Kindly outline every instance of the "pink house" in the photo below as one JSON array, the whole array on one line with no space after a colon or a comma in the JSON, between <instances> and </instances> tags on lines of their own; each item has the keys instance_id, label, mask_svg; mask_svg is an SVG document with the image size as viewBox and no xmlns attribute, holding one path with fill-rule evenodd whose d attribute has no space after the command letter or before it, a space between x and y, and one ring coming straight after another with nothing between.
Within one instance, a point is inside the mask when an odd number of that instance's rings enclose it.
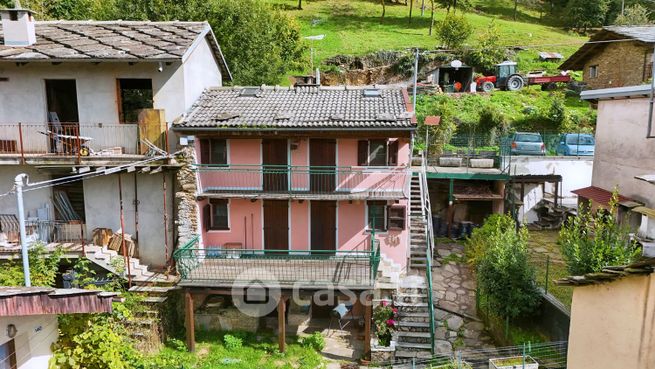
<instances>
[{"instance_id":1,"label":"pink house","mask_svg":"<svg viewBox=\"0 0 655 369\"><path fill-rule=\"evenodd\" d=\"M409 213L411 144L416 122L406 89L399 87L334 87L305 86L301 87L237 87L208 89L174 128L193 155L190 174L194 176L198 237L180 234L180 247L175 256L182 279L180 285L187 288L203 287L224 288L256 280L265 284L274 282L284 290L299 287L306 290L338 286L356 290L372 290L380 258L402 270L407 269L409 254Z\"/></svg>"}]
</instances>

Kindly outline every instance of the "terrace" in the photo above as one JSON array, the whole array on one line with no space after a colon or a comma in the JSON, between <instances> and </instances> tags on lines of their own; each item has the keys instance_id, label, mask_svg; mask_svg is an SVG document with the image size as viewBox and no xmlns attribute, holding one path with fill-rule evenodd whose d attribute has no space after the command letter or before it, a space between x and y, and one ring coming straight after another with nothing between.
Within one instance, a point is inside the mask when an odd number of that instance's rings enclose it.
<instances>
[{"instance_id":1,"label":"terrace","mask_svg":"<svg viewBox=\"0 0 655 369\"><path fill-rule=\"evenodd\" d=\"M256 165L230 165L226 166L210 165L196 165L202 195L210 197L286 199L284 198L315 199L327 198L335 200L368 199L393 199L408 198L410 173L407 168L335 167Z\"/></svg>"},{"instance_id":2,"label":"terrace","mask_svg":"<svg viewBox=\"0 0 655 369\"><path fill-rule=\"evenodd\" d=\"M180 285L188 287L223 287L246 286L255 283L270 287L289 288L296 287L306 289L320 289L332 287L345 287L353 289L369 289L373 287L380 259L380 250L377 244L369 250L328 251L322 250L303 251L299 250L274 250L230 249L211 246L201 247L199 243L199 236L197 236L175 252L174 256L181 279Z\"/></svg>"},{"instance_id":3,"label":"terrace","mask_svg":"<svg viewBox=\"0 0 655 369\"><path fill-rule=\"evenodd\" d=\"M82 164L123 163L142 159L154 146L166 151L167 133L165 121L164 123L132 124L84 123L0 123L0 164L58 164L69 163Z\"/></svg>"},{"instance_id":4,"label":"terrace","mask_svg":"<svg viewBox=\"0 0 655 369\"><path fill-rule=\"evenodd\" d=\"M492 137L488 135L469 135L463 134L454 136L438 153L429 153L427 163L428 172L450 176L472 177L508 175L509 167L511 161L509 137ZM437 178L434 174L429 178Z\"/></svg>"}]
</instances>

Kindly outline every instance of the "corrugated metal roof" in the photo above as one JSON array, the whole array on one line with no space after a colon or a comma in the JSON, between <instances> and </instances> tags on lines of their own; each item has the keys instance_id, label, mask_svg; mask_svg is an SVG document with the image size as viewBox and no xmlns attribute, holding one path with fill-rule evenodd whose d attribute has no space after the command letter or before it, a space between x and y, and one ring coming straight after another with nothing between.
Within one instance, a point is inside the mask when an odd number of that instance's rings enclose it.
<instances>
[{"instance_id":1,"label":"corrugated metal roof","mask_svg":"<svg viewBox=\"0 0 655 369\"><path fill-rule=\"evenodd\" d=\"M545 60L551 60L556 59L558 60L563 58L562 54L555 52L539 52L538 54L540 59Z\"/></svg>"},{"instance_id":2,"label":"corrugated metal roof","mask_svg":"<svg viewBox=\"0 0 655 369\"><path fill-rule=\"evenodd\" d=\"M117 294L97 290L75 289L58 289L46 287L0 287L0 317L5 316L15 316L57 314L92 313L100 313L111 312L112 308L112 299Z\"/></svg>"},{"instance_id":3,"label":"corrugated metal roof","mask_svg":"<svg viewBox=\"0 0 655 369\"><path fill-rule=\"evenodd\" d=\"M207 22L182 22L116 21L39 21L34 23L37 39L35 44L28 46L5 46L0 24L0 61L18 62L23 61L86 61L90 62L105 61L180 61L198 38L209 36L208 39L223 73L224 79L231 80L230 73L219 46Z\"/></svg>"},{"instance_id":4,"label":"corrugated metal roof","mask_svg":"<svg viewBox=\"0 0 655 369\"><path fill-rule=\"evenodd\" d=\"M598 187L591 186L571 191L571 192L581 197L591 200L599 204L606 206L608 205L612 197L612 192L606 190ZM618 203L629 207L633 207L638 206L638 203L634 200L628 197L618 194Z\"/></svg>"},{"instance_id":5,"label":"corrugated metal roof","mask_svg":"<svg viewBox=\"0 0 655 369\"><path fill-rule=\"evenodd\" d=\"M636 86L631 86L590 90L586 90L581 92L580 98L584 100L606 100L610 99L623 98L646 97L650 96L651 86L649 85L640 85Z\"/></svg>"},{"instance_id":6,"label":"corrugated metal roof","mask_svg":"<svg viewBox=\"0 0 655 369\"><path fill-rule=\"evenodd\" d=\"M322 87L282 87L263 86L258 88L248 87L212 88L205 91L182 120L174 125L176 129L203 129L210 128L236 130L261 129L329 129L333 128L346 129L403 129L410 130L414 128L414 115L410 111L411 105L405 88L400 86ZM380 93L368 94L364 92L374 90Z\"/></svg>"}]
</instances>

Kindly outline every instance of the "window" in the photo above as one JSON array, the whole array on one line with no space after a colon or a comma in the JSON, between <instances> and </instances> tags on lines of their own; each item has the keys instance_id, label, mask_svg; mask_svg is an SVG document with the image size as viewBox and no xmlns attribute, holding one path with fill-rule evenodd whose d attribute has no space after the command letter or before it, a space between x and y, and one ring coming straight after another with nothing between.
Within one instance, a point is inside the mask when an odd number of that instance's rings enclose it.
<instances>
[{"instance_id":1,"label":"window","mask_svg":"<svg viewBox=\"0 0 655 369\"><path fill-rule=\"evenodd\" d=\"M229 218L228 199L210 199L209 204L205 205L204 212L204 225L205 230L229 230Z\"/></svg>"},{"instance_id":2,"label":"window","mask_svg":"<svg viewBox=\"0 0 655 369\"><path fill-rule=\"evenodd\" d=\"M405 216L406 206L401 206L396 205L389 207L388 212L388 228L392 230L405 230Z\"/></svg>"},{"instance_id":3,"label":"window","mask_svg":"<svg viewBox=\"0 0 655 369\"><path fill-rule=\"evenodd\" d=\"M140 109L153 109L153 92L151 79L118 79L119 97L119 119L121 123L137 123L138 121Z\"/></svg>"},{"instance_id":4,"label":"window","mask_svg":"<svg viewBox=\"0 0 655 369\"><path fill-rule=\"evenodd\" d=\"M15 344L13 338L11 340L0 346L0 369L15 369L17 366L16 357Z\"/></svg>"},{"instance_id":5,"label":"window","mask_svg":"<svg viewBox=\"0 0 655 369\"><path fill-rule=\"evenodd\" d=\"M395 166L398 162L397 158L398 154L398 140L374 139L370 140L360 140L358 143L358 166Z\"/></svg>"},{"instance_id":6,"label":"window","mask_svg":"<svg viewBox=\"0 0 655 369\"><path fill-rule=\"evenodd\" d=\"M598 76L598 65L593 65L589 67L589 78L597 78Z\"/></svg>"},{"instance_id":7,"label":"window","mask_svg":"<svg viewBox=\"0 0 655 369\"><path fill-rule=\"evenodd\" d=\"M375 228L376 231L387 231L386 222L386 201L367 201L367 229L371 230Z\"/></svg>"},{"instance_id":8,"label":"window","mask_svg":"<svg viewBox=\"0 0 655 369\"><path fill-rule=\"evenodd\" d=\"M201 149L200 162L202 164L224 165L228 165L227 153L227 140L223 139L201 139L200 142Z\"/></svg>"}]
</instances>

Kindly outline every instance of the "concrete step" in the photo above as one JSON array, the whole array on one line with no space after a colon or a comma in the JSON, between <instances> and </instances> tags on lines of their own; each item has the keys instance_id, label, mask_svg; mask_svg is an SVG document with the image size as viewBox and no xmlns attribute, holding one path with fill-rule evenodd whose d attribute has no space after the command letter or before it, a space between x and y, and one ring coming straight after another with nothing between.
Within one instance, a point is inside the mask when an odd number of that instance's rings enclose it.
<instances>
[{"instance_id":1,"label":"concrete step","mask_svg":"<svg viewBox=\"0 0 655 369\"><path fill-rule=\"evenodd\" d=\"M429 328L428 326L428 331L423 332L413 331L398 331L398 338L402 337L421 338L428 338L428 340L431 336L429 332Z\"/></svg>"},{"instance_id":2,"label":"concrete step","mask_svg":"<svg viewBox=\"0 0 655 369\"><path fill-rule=\"evenodd\" d=\"M429 321L429 315L418 315L418 316L427 318L426 319L426 321L409 321L399 320L397 326L399 330L406 329L425 329L429 330L430 326Z\"/></svg>"},{"instance_id":3,"label":"concrete step","mask_svg":"<svg viewBox=\"0 0 655 369\"><path fill-rule=\"evenodd\" d=\"M142 293L152 295L161 295L165 294L174 289L176 288L174 287L168 287L146 286L133 286L128 290L129 292Z\"/></svg>"},{"instance_id":4,"label":"concrete step","mask_svg":"<svg viewBox=\"0 0 655 369\"><path fill-rule=\"evenodd\" d=\"M166 301L168 299L165 297L147 297L143 299L143 302L149 304L160 304Z\"/></svg>"},{"instance_id":5,"label":"concrete step","mask_svg":"<svg viewBox=\"0 0 655 369\"><path fill-rule=\"evenodd\" d=\"M398 359L410 359L414 358L421 359L428 359L432 357L432 355L429 349L425 351L399 350L397 349L395 353L395 357ZM406 368L410 368L409 366ZM395 364L394 367L396 367Z\"/></svg>"},{"instance_id":6,"label":"concrete step","mask_svg":"<svg viewBox=\"0 0 655 369\"><path fill-rule=\"evenodd\" d=\"M401 342L397 342L395 347L407 350L412 350L416 351L423 350L431 351L431 344L427 343L417 343Z\"/></svg>"}]
</instances>

